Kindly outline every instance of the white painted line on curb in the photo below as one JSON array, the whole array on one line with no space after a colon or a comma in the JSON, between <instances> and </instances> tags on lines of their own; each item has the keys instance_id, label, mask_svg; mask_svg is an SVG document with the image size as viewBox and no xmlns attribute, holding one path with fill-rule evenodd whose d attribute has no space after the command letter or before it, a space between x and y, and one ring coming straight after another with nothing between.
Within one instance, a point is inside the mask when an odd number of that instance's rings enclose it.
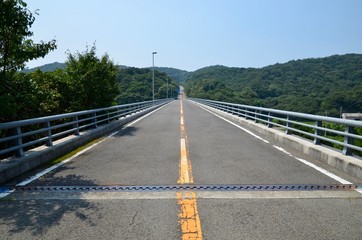
<instances>
[{"instance_id":1,"label":"white painted line on curb","mask_svg":"<svg viewBox=\"0 0 362 240\"><path fill-rule=\"evenodd\" d=\"M225 121L231 124L247 133L260 140L266 143L268 143L270 142L257 135L246 129L242 127L237 124L236 124L231 121L230 121L223 117L209 110L198 104L195 104L195 102L193 101L189 101L193 103L199 107L208 112Z\"/></svg>"},{"instance_id":2,"label":"white painted line on curb","mask_svg":"<svg viewBox=\"0 0 362 240\"><path fill-rule=\"evenodd\" d=\"M300 158L294 156L288 152L284 149L280 147L273 145L273 147L280 151L297 160L320 172L329 177L343 184L352 184L352 183L330 172L312 163Z\"/></svg>"},{"instance_id":3,"label":"white painted line on curb","mask_svg":"<svg viewBox=\"0 0 362 240\"><path fill-rule=\"evenodd\" d=\"M131 126L136 123L152 114L160 110L170 104L172 102L170 102L168 103L163 106L158 108L143 116L137 119L126 125L124 126L128 127ZM115 134L119 132L118 130ZM120 131L122 131L121 129Z\"/></svg>"},{"instance_id":4,"label":"white painted line on curb","mask_svg":"<svg viewBox=\"0 0 362 240\"><path fill-rule=\"evenodd\" d=\"M6 192L2 193L0 193L0 199L5 197L14 192L16 190L13 189Z\"/></svg>"},{"instance_id":5,"label":"white painted line on curb","mask_svg":"<svg viewBox=\"0 0 362 240\"><path fill-rule=\"evenodd\" d=\"M28 179L16 184L16 186L24 186L44 175L57 168L77 157L82 154L101 143L107 139L114 136L115 135L126 128L131 126L141 120L147 117L166 106L171 103L168 103L163 106L154 110L147 114L135 120L130 123L125 125L126 127L113 133L109 135L105 138L98 142L93 144L72 156L55 165L44 170L31 177ZM1 194L0 197L1 199Z\"/></svg>"}]
</instances>

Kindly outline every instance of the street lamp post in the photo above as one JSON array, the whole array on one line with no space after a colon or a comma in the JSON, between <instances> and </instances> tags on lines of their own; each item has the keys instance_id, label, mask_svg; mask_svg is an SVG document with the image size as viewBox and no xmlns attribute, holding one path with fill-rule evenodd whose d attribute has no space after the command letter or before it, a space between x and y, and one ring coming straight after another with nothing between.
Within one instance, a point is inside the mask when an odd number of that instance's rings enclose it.
<instances>
[{"instance_id":1,"label":"street lamp post","mask_svg":"<svg viewBox=\"0 0 362 240\"><path fill-rule=\"evenodd\" d=\"M154 94L154 55L158 53L156 52L152 52L152 76L153 82L152 83L153 89L152 87L153 91L152 90L153 93L153 103L155 99Z\"/></svg>"}]
</instances>

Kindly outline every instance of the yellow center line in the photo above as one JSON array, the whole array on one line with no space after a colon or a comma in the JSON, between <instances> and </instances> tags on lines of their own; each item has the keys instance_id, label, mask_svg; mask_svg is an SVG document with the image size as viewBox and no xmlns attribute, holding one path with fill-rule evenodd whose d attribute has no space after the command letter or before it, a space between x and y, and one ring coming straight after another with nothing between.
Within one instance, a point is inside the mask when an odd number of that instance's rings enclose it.
<instances>
[{"instance_id":1,"label":"yellow center line","mask_svg":"<svg viewBox=\"0 0 362 240\"><path fill-rule=\"evenodd\" d=\"M176 192L177 200L180 207L180 212L179 214L182 237L183 240L189 239L196 240L203 240L200 220L197 208L196 196L196 192ZM187 148L187 139L186 130L184 124L183 104L181 98L180 103L180 119L181 131L180 152L181 156L180 161L180 174L178 182L180 184L188 184L193 183L192 169Z\"/></svg>"},{"instance_id":2,"label":"yellow center line","mask_svg":"<svg viewBox=\"0 0 362 240\"><path fill-rule=\"evenodd\" d=\"M189 164L187 156L186 143L185 139L183 137L181 140L181 151L180 170L180 177L178 183L182 184L186 183L190 183Z\"/></svg>"}]
</instances>

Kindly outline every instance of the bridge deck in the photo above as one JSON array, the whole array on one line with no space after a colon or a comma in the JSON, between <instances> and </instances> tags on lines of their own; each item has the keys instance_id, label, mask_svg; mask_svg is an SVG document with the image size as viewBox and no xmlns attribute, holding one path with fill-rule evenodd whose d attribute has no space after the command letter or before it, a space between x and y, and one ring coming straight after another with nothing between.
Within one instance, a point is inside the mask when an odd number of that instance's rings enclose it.
<instances>
[{"instance_id":1,"label":"bridge deck","mask_svg":"<svg viewBox=\"0 0 362 240\"><path fill-rule=\"evenodd\" d=\"M6 239L59 239L66 235L68 239L92 239L96 238L111 239L359 239L362 234L362 201L360 192L352 190L314 190L309 188L302 190L223 191L214 189L179 191L164 191L148 189L134 191L96 190L73 189L15 191L0 201L0 235ZM328 186L346 183L335 177L330 177L301 161L302 158L333 172L350 182L357 183L356 180L289 149L284 149L267 139L260 139L212 114L189 101L176 100L146 117L131 124L65 164L27 184L27 186L148 186L153 185L172 186L180 184L187 185L281 185L323 185Z\"/></svg>"}]
</instances>

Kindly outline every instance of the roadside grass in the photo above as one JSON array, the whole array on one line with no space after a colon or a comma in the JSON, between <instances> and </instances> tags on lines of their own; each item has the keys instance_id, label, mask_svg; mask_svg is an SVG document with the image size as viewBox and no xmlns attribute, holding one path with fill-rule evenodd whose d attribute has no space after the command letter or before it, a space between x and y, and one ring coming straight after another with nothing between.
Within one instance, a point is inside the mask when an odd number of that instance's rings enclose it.
<instances>
[{"instance_id":1,"label":"roadside grass","mask_svg":"<svg viewBox=\"0 0 362 240\"><path fill-rule=\"evenodd\" d=\"M79 152L91 146L92 145L101 141L105 138L103 137L101 137L93 140L82 146L72 151L67 154L55 159L48 161L50 162L45 163L43 167L50 167L59 163L73 156Z\"/></svg>"}]
</instances>

